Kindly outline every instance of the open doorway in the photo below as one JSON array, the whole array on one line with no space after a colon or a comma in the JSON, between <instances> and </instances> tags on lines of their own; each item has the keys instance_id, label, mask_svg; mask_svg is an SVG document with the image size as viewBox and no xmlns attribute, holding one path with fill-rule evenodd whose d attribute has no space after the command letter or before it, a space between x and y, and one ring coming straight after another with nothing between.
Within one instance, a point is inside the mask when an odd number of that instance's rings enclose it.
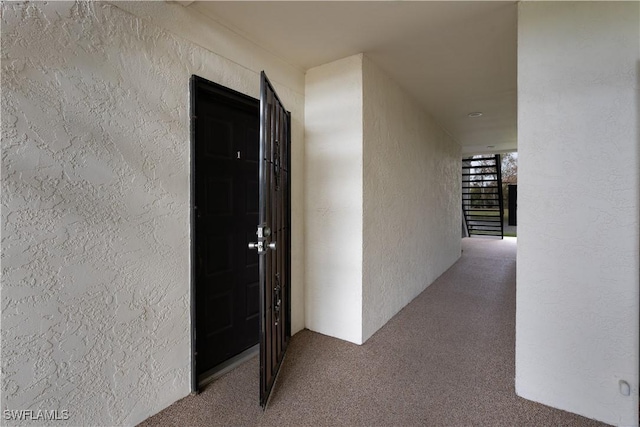
<instances>
[{"instance_id":1,"label":"open doorway","mask_svg":"<svg viewBox=\"0 0 640 427\"><path fill-rule=\"evenodd\" d=\"M463 237L471 236L492 237L517 237L517 151L503 154L485 154L468 156L462 159L462 189Z\"/></svg>"},{"instance_id":2,"label":"open doorway","mask_svg":"<svg viewBox=\"0 0 640 427\"><path fill-rule=\"evenodd\" d=\"M518 152L510 152L501 155L501 172L504 200L503 206L504 208L504 237L517 237L517 200Z\"/></svg>"},{"instance_id":3,"label":"open doorway","mask_svg":"<svg viewBox=\"0 0 640 427\"><path fill-rule=\"evenodd\" d=\"M259 144L259 101L194 75L191 82L192 110L192 216L192 282L193 333L194 375L192 389L197 389L226 368L258 353L259 331L259 258L255 251L248 249L248 243L254 239L259 212L258 199L259 195L258 172Z\"/></svg>"}]
</instances>

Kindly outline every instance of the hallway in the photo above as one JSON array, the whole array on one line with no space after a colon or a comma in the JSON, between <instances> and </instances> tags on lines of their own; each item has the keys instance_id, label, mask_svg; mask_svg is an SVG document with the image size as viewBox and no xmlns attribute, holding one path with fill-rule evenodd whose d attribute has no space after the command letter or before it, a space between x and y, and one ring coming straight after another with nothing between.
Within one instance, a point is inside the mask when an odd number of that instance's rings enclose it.
<instances>
[{"instance_id":1,"label":"hallway","mask_svg":"<svg viewBox=\"0 0 640 427\"><path fill-rule=\"evenodd\" d=\"M463 257L363 345L359 346L305 330L294 336L267 411L263 412L258 404L258 358L253 359L209 385L201 394L184 398L140 425L145 426L274 425L403 425L445 426L460 425L530 425L595 426L604 424L516 397L514 389L515 303L515 278L516 242L514 238L497 239L467 238L462 241Z\"/></svg>"}]
</instances>

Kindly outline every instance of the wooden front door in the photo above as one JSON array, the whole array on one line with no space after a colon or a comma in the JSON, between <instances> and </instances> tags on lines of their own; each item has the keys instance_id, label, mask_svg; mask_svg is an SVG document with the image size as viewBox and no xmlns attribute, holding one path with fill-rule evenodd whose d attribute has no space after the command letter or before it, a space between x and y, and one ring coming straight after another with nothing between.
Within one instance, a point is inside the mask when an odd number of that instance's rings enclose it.
<instances>
[{"instance_id":1,"label":"wooden front door","mask_svg":"<svg viewBox=\"0 0 640 427\"><path fill-rule=\"evenodd\" d=\"M255 237L255 225L259 219L259 195L258 172L259 148L259 104L256 100L195 76L192 78L193 168L193 245L195 317L195 352L196 390L198 378L205 377L221 363L257 344L259 340L259 263L257 253L248 249L247 244Z\"/></svg>"}]
</instances>

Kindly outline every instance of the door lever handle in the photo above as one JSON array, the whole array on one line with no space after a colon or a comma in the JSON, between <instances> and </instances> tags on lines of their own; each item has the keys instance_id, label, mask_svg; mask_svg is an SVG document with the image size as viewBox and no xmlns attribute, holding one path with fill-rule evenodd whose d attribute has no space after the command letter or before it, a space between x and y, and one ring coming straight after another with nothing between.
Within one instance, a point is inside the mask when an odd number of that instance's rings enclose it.
<instances>
[{"instance_id":1,"label":"door lever handle","mask_svg":"<svg viewBox=\"0 0 640 427\"><path fill-rule=\"evenodd\" d=\"M272 242L267 245L269 249L274 250L276 250L276 242Z\"/></svg>"}]
</instances>

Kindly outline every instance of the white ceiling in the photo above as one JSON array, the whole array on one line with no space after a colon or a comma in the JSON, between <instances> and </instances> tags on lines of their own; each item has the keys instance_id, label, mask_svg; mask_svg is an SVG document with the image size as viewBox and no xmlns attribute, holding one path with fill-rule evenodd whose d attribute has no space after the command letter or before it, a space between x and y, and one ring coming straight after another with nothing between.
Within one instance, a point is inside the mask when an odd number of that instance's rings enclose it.
<instances>
[{"instance_id":1,"label":"white ceiling","mask_svg":"<svg viewBox=\"0 0 640 427\"><path fill-rule=\"evenodd\" d=\"M295 2L245 1L213 2L193 2L189 7L199 11L289 62L304 70L358 53L363 52L420 103L460 143L466 153L504 152L516 149L517 131L516 126L517 2L477 1L466 2L450 1L385 1L325 2L305 1ZM468 112L483 111L481 118L468 118Z\"/></svg>"}]
</instances>

